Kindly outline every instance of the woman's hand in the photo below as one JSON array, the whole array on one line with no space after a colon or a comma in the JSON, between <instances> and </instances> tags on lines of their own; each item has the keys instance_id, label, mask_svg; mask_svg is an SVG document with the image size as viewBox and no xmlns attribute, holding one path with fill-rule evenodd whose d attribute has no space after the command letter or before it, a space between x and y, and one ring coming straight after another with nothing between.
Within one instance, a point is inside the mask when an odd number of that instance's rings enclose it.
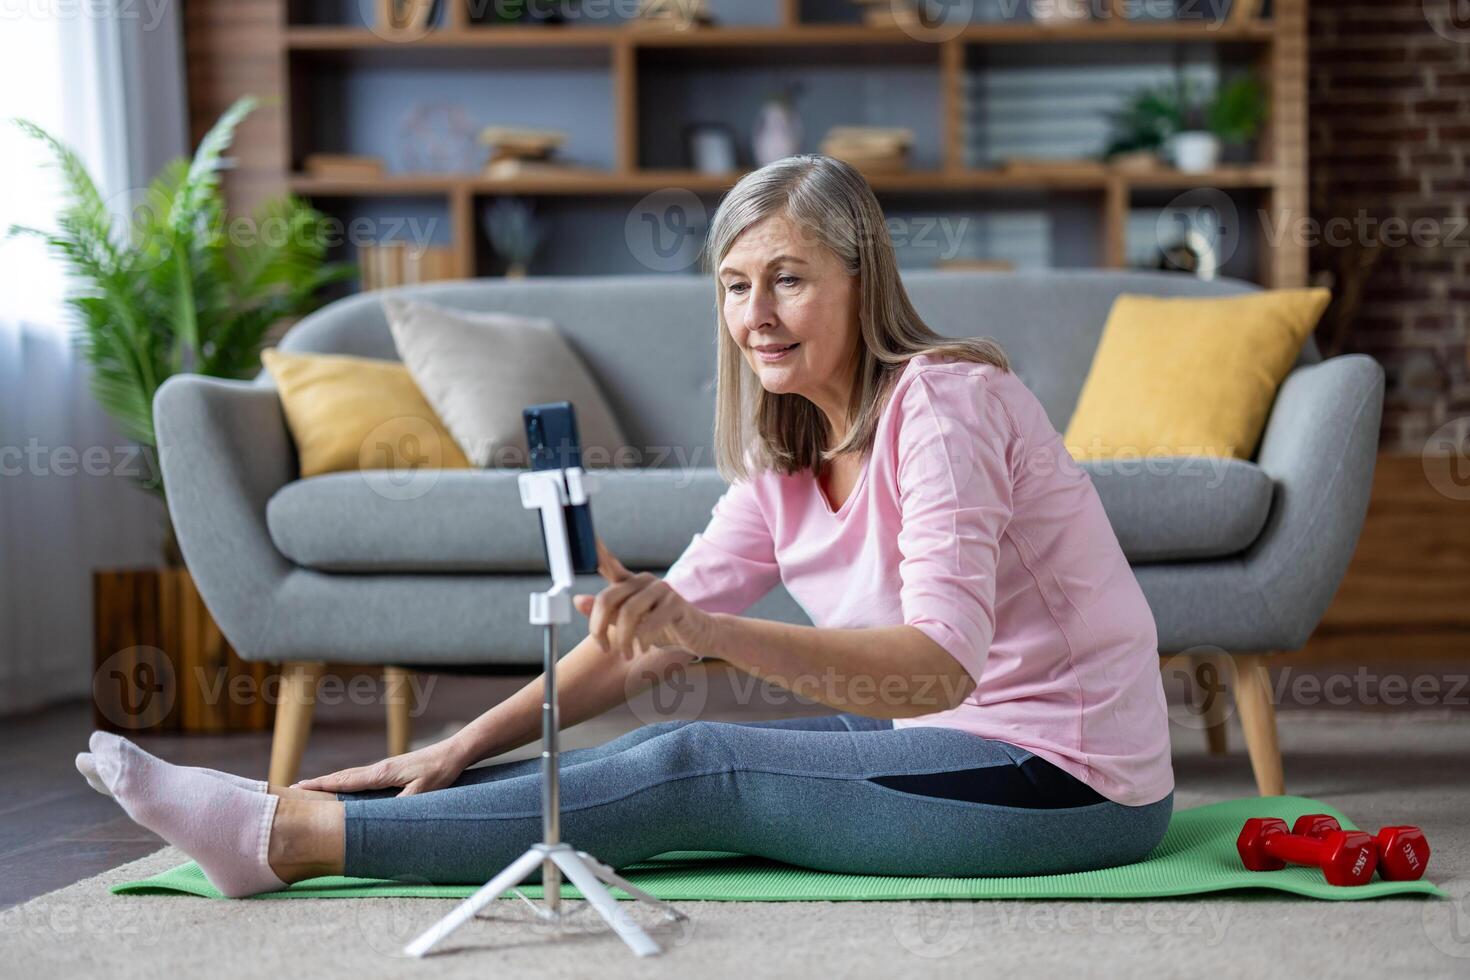
<instances>
[{"instance_id":1,"label":"woman's hand","mask_svg":"<svg viewBox=\"0 0 1470 980\"><path fill-rule=\"evenodd\" d=\"M632 573L620 563L598 538L596 543L599 558L598 571L610 584L595 596L579 594L572 599L578 611L589 617L589 633L604 651L613 651L626 660L648 653L676 649L696 655L708 654L712 649L716 627L714 618L688 602L660 578L650 573Z\"/></svg>"},{"instance_id":2,"label":"woman's hand","mask_svg":"<svg viewBox=\"0 0 1470 980\"><path fill-rule=\"evenodd\" d=\"M451 785L467 766L458 747L448 738L418 750L384 759L372 765L346 769L291 784L293 788L337 792L355 792L403 786L400 797L424 793Z\"/></svg>"}]
</instances>

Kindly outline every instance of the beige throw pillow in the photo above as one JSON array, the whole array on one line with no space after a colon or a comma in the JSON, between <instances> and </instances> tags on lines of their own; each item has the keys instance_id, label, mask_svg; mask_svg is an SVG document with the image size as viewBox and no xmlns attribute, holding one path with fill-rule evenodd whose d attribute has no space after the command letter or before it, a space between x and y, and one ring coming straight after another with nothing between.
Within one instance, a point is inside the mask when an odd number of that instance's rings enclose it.
<instances>
[{"instance_id":1,"label":"beige throw pillow","mask_svg":"<svg viewBox=\"0 0 1470 980\"><path fill-rule=\"evenodd\" d=\"M527 405L566 400L573 403L587 467L609 466L626 443L618 423L591 375L551 320L510 314L471 312L388 295L382 301L399 356L424 395L471 462L480 467L523 468L529 464L521 411Z\"/></svg>"}]
</instances>

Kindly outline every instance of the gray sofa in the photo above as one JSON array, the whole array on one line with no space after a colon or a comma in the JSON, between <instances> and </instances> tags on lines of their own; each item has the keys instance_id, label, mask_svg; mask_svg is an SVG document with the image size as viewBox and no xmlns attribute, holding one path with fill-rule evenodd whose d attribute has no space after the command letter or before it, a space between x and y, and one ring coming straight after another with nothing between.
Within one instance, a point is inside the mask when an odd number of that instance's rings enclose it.
<instances>
[{"instance_id":1,"label":"gray sofa","mask_svg":"<svg viewBox=\"0 0 1470 980\"><path fill-rule=\"evenodd\" d=\"M157 393L155 422L171 512L185 559L209 608L241 658L284 664L270 779L293 780L307 733L315 681L325 662L383 665L401 689L404 670L492 664L536 669L540 634L527 624L527 595L546 583L537 523L520 507L515 471L430 471L406 482L401 474L363 471L299 480L293 444L267 374L250 383L176 376ZM1384 375L1375 360L1355 354L1322 362L1310 340L1277 396L1254 460L1173 459L1087 465L1157 620L1161 652L1234 667L1235 698L1262 793L1283 792L1263 653L1301 647L1329 603L1347 566L1364 517L1376 452ZM595 375L627 435L634 457L604 473L593 516L599 534L630 567L662 572L703 526L724 484L712 466L714 335L713 285L704 277L650 276L457 281L399 288L400 293L462 308L553 317ZM948 336L989 335L999 340L1060 431L1067 425L1112 301L1121 291L1166 295L1229 295L1258 288L1232 279L1204 282L1179 274L1096 271L1012 274L913 271L904 280L919 311L936 330ZM377 294L360 294L333 303L297 323L280 344L283 350L397 358ZM748 614L800 623L808 620L779 587ZM1201 723L1220 752L1227 706L1212 697ZM406 708L390 708L390 752L407 745ZM564 633L563 650L582 637L583 620ZM578 585L593 592L601 583L591 576Z\"/></svg>"}]
</instances>

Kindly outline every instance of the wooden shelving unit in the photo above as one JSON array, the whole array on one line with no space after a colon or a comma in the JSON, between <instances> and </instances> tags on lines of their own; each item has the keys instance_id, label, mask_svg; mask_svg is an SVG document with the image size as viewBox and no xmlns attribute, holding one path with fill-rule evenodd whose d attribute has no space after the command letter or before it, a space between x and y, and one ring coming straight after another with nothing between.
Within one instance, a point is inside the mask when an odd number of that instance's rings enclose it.
<instances>
[{"instance_id":1,"label":"wooden shelving unit","mask_svg":"<svg viewBox=\"0 0 1470 980\"><path fill-rule=\"evenodd\" d=\"M514 27L470 25L466 0L447 0L442 24L409 41L387 37L367 28L288 24L286 3L276 2L277 20L266 44L279 72L282 183L310 198L352 199L397 196L443 200L449 217L458 272L475 276L479 233L474 224L477 198L508 194L565 198L640 195L668 187L715 195L732 185L739 174L716 176L640 166L639 79L643 66L891 63L934 66L940 137L937 167L869 177L879 195L922 196L1061 191L1096 194L1102 239L1098 252L1105 267L1125 264L1127 216L1137 195L1208 187L1248 194L1259 203L1258 278L1271 287L1306 284L1307 250L1289 237L1273 242L1267 232L1283 218L1302 217L1306 207L1306 0L1275 0L1270 21L1130 21L1121 16L1128 0L1113 0L1115 17L1060 27L1025 23L974 24L936 42L919 39L900 29L798 22L798 0L779 0L779 25L714 27L677 33L615 26ZM964 167L964 79L970 54L992 46L1105 44L1121 46L1163 43L1224 45L1251 65L1268 93L1269 117L1256 162L1198 174L1165 169L1142 172L1099 166L1092 172L1035 167L984 169ZM475 174L396 174L374 181L326 180L298 173L301 158L313 149L310 130L297 115L305 112L312 73L335 66L462 66L594 66L609 72L613 165L601 173L491 180ZM207 0L191 11L190 46L214 45L213 58L230 57L225 0ZM237 0L241 7L261 11L266 0ZM203 107L196 106L196 131Z\"/></svg>"}]
</instances>

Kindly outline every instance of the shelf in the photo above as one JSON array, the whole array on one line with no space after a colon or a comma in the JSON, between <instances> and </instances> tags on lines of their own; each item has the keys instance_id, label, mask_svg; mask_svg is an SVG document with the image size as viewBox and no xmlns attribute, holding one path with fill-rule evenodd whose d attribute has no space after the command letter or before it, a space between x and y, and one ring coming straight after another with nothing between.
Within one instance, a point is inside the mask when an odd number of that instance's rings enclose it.
<instances>
[{"instance_id":1,"label":"shelf","mask_svg":"<svg viewBox=\"0 0 1470 980\"><path fill-rule=\"evenodd\" d=\"M358 24L290 24L272 36L269 54L280 67L287 107L283 159L297 162L316 149L354 147L391 156L376 120L363 122L378 100L395 111L408 92L439 85L445 93L492 93L501 82L519 92L540 88L543 68L558 97L519 101L579 134L597 133L595 144L564 149L568 160L594 163L607 169L491 180L473 170L463 173L393 173L374 180L325 179L298 173L284 175L289 189L339 211L447 209L459 274L474 274L487 247L477 212L499 195L536 197L558 229L600 229L620 225L631 202L662 189L692 192L710 205L739 179L740 173L709 175L682 169L687 158L679 126L712 114L742 133L755 112L756 88L787 72L814 72L813 84L825 100L811 116L816 131L843 115L859 81L886 96L866 121L909 125L916 130L915 172L866 175L881 201L898 213L1053 209L1073 216L1098 212L1098 266L1122 267L1130 210L1159 204L1194 189L1215 189L1273 214L1304 207L1304 0L1274 0L1272 21L1132 21L1118 16L1077 24L976 22L930 33L852 23L792 23L806 4L782 0L780 25L731 25L682 31L642 29L604 20L579 26L469 24L461 7L448 8L444 22L413 37L395 37ZM1032 163L1008 168L964 167L970 72L1017 65L1086 66L1122 61L1168 64L1175 48L1258 72L1270 101L1261 146L1273 162L1229 165L1204 174ZM1293 284L1305 280L1305 250L1284 245L1262 255L1259 277L1266 284ZM588 129L585 117L607 98L607 124ZM578 262L601 268L592 253L578 253ZM1107 0L1102 7L1119 13L1125 0ZM226 32L218 43L228 51L236 41Z\"/></svg>"},{"instance_id":2,"label":"shelf","mask_svg":"<svg viewBox=\"0 0 1470 980\"><path fill-rule=\"evenodd\" d=\"M327 179L297 173L289 178L290 189L299 194L342 197L447 194L459 191L489 194L582 195L619 195L675 188L718 194L732 187L740 175L710 175L678 170L645 170L623 174L551 176L493 179L472 175L400 174L367 181ZM1277 170L1266 163L1223 167L1207 173L1186 173L1165 168L1150 173L1099 167L1096 172L1048 171L1044 168L938 171L867 175L868 182L877 192L939 193L1041 189L1103 189L1112 179L1131 189L1184 189L1196 187L1239 188L1268 188L1274 186Z\"/></svg>"},{"instance_id":3,"label":"shelf","mask_svg":"<svg viewBox=\"0 0 1470 980\"><path fill-rule=\"evenodd\" d=\"M433 29L412 38L395 39L362 27L294 26L284 31L286 47L294 51L407 50L417 48L552 49L609 47L621 43L644 49L745 49L749 50L842 47L934 47L937 43L896 28L877 28L854 24L804 25L793 27L720 27L685 31L592 27L474 27ZM1031 23L980 24L964 28L955 38L965 43L1030 44L1051 42L1143 42L1169 40L1200 42L1270 42L1275 36L1271 21L1257 21L1241 25L1190 21L1132 21L1112 20L1081 24L1048 26Z\"/></svg>"},{"instance_id":4,"label":"shelf","mask_svg":"<svg viewBox=\"0 0 1470 980\"><path fill-rule=\"evenodd\" d=\"M1103 41L1134 42L1166 41L1240 43L1268 43L1276 37L1271 21L1257 20L1241 24L1219 23L1204 21L1130 21L1114 19L1089 23L1046 25L1030 23L973 25L964 29L958 37L966 43L992 43L1099 42Z\"/></svg>"}]
</instances>

